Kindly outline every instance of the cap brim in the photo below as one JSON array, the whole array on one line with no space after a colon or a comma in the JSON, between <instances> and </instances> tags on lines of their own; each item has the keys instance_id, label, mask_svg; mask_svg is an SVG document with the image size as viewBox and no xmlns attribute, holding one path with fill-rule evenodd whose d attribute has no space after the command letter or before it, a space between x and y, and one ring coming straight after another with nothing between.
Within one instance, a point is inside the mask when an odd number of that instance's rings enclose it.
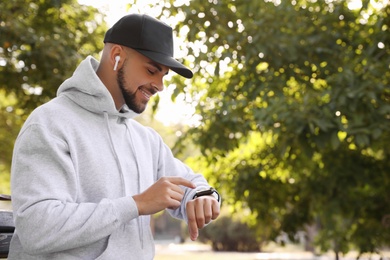
<instances>
[{"instance_id":1,"label":"cap brim","mask_svg":"<svg viewBox=\"0 0 390 260\"><path fill-rule=\"evenodd\" d=\"M191 78L194 76L193 75L192 71L179 62L173 58L169 56L163 54L150 51L135 49L135 50L149 58L154 61L158 63L168 67L175 72L180 75L186 78Z\"/></svg>"}]
</instances>

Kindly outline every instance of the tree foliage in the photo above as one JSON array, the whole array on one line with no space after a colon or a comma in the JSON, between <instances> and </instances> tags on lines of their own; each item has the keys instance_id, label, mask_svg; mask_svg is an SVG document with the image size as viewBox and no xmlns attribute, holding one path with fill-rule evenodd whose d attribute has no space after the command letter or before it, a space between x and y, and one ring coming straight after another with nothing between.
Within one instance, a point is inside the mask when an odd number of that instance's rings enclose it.
<instances>
[{"instance_id":1,"label":"tree foliage","mask_svg":"<svg viewBox=\"0 0 390 260\"><path fill-rule=\"evenodd\" d=\"M248 206L257 217L258 225L266 240L273 238L282 230L292 235L306 225L318 224L320 228L316 243L324 250L332 249L337 253L346 253L352 244L362 252L374 252L390 242L390 228L384 221L390 213L390 166L389 162L390 128L390 36L388 32L390 21L390 6L384 1L364 1L359 10L348 7L349 1L245 1L193 0L187 5L169 7L170 15L184 14L184 20L175 28L189 39L188 48L189 60L194 60L193 67L195 74L192 85L185 87L186 94L197 98L197 113L202 119L198 127L191 128L183 138L190 138L201 148L202 156L193 160L193 166L204 171L225 194L231 204L238 201Z\"/></svg>"},{"instance_id":2,"label":"tree foliage","mask_svg":"<svg viewBox=\"0 0 390 260\"><path fill-rule=\"evenodd\" d=\"M13 143L22 124L32 109L54 97L59 86L66 78L70 76L81 59L90 54L97 55L103 45L102 40L105 29L102 16L92 7L79 5L76 0L61 1L57 0L42 0L38 1L26 0L0 1L0 109L1 126L0 137L1 146L0 151L0 177L4 186L0 187L0 191L6 192L7 190Z\"/></svg>"}]
</instances>

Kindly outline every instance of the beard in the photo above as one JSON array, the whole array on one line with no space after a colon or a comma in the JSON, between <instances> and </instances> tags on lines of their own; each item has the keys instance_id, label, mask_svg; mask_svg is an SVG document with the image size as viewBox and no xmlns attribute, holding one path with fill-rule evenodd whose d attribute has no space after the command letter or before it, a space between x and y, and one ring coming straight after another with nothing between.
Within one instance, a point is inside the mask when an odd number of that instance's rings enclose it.
<instances>
[{"instance_id":1,"label":"beard","mask_svg":"<svg viewBox=\"0 0 390 260\"><path fill-rule=\"evenodd\" d=\"M117 77L117 83L120 89L126 104L128 107L130 109L136 113L140 114L141 113L146 109L146 104L138 103L136 101L136 96L137 90L133 93L132 93L126 89L126 81L124 77L124 70L125 66L122 67L122 68L118 70Z\"/></svg>"}]
</instances>

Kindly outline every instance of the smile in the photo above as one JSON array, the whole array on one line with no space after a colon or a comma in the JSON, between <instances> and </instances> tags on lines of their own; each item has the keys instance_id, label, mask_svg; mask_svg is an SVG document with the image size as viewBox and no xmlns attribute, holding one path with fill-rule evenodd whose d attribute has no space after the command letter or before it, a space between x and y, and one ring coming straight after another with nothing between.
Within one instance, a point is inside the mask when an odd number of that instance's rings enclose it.
<instances>
[{"instance_id":1,"label":"smile","mask_svg":"<svg viewBox=\"0 0 390 260\"><path fill-rule=\"evenodd\" d=\"M148 93L145 89L141 88L139 89L141 93L142 93L145 98L149 100L150 98L153 94L149 92Z\"/></svg>"}]
</instances>

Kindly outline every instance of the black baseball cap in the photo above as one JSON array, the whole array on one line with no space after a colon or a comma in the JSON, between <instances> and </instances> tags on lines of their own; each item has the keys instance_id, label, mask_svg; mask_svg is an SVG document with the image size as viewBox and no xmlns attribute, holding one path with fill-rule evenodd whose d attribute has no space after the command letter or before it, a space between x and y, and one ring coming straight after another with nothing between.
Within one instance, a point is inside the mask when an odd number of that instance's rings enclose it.
<instances>
[{"instance_id":1,"label":"black baseball cap","mask_svg":"<svg viewBox=\"0 0 390 260\"><path fill-rule=\"evenodd\" d=\"M175 59L173 57L173 51L174 47L173 43L172 28L166 24L150 16L142 14L130 14L123 17L112 26L106 33L104 39L104 43L112 43L122 45L133 49L144 55L154 61L168 67L180 75L187 78L192 78L193 74L190 69L189 69Z\"/></svg>"}]
</instances>

